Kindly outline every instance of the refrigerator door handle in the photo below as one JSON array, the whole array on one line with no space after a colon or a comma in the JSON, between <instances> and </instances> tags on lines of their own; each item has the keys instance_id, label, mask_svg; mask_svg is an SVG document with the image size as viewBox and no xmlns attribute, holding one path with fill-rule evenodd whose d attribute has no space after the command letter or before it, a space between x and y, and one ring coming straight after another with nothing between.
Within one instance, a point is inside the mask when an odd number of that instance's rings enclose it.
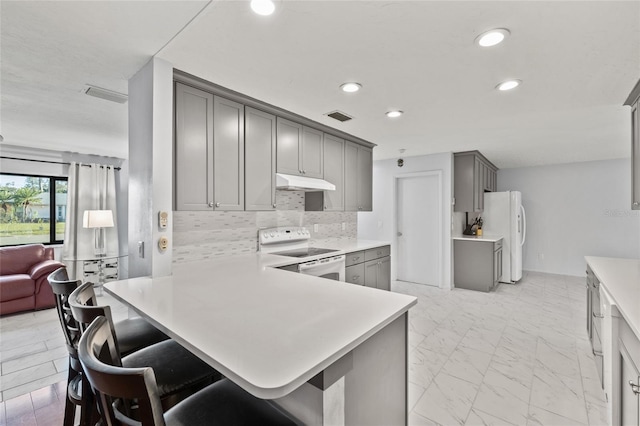
<instances>
[{"instance_id":1,"label":"refrigerator door handle","mask_svg":"<svg viewBox=\"0 0 640 426\"><path fill-rule=\"evenodd\" d=\"M520 206L522 213L522 241L520 245L523 246L525 242L526 238L526 216L524 207L521 204Z\"/></svg>"}]
</instances>

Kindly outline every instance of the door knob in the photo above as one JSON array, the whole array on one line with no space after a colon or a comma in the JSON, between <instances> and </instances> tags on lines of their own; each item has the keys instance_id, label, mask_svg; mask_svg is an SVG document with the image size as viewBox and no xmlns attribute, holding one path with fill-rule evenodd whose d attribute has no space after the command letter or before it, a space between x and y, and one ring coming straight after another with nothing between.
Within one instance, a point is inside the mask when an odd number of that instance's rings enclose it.
<instances>
[{"instance_id":1,"label":"door knob","mask_svg":"<svg viewBox=\"0 0 640 426\"><path fill-rule=\"evenodd\" d=\"M220 207L221 203L219 202L218 201L215 205L216 207Z\"/></svg>"}]
</instances>

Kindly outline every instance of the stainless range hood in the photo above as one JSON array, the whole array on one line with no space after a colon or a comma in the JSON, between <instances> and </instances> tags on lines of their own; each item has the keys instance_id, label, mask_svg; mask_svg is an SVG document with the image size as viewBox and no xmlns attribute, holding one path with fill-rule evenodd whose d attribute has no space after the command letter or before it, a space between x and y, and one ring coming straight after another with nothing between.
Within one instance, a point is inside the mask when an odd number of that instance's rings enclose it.
<instances>
[{"instance_id":1,"label":"stainless range hood","mask_svg":"<svg viewBox=\"0 0 640 426\"><path fill-rule=\"evenodd\" d=\"M276 188L279 190L306 191L308 192L313 191L336 190L335 185L322 179L277 173L276 176Z\"/></svg>"}]
</instances>

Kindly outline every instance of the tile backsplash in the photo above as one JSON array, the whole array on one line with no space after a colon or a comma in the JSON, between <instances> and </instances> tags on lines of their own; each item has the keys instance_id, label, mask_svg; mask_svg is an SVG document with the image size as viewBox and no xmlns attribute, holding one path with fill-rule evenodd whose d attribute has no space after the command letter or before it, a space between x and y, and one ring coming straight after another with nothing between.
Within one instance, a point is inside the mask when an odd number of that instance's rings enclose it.
<instances>
[{"instance_id":1,"label":"tile backsplash","mask_svg":"<svg viewBox=\"0 0 640 426\"><path fill-rule=\"evenodd\" d=\"M357 230L357 212L304 212L304 191L276 191L277 210L253 212L247 211L227 211L223 212L201 211L173 211L173 263L180 263L234 254L255 252L257 248L257 233L259 229L282 226L306 226L311 232L311 246L315 240L356 238ZM318 224L318 232L314 232L314 224ZM344 222L346 230L341 230Z\"/></svg>"}]
</instances>

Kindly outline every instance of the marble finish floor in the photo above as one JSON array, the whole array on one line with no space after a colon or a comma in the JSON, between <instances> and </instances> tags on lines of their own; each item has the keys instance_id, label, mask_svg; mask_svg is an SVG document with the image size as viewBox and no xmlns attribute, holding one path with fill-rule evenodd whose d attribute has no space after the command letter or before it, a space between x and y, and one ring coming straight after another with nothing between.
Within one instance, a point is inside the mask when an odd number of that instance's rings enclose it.
<instances>
[{"instance_id":1,"label":"marble finish floor","mask_svg":"<svg viewBox=\"0 0 640 426\"><path fill-rule=\"evenodd\" d=\"M599 381L586 329L586 291L584 278L528 272L516 285L500 284L494 292L484 293L458 289L449 291L399 282L393 283L392 290L417 296L420 302L410 311L409 350L409 424L416 425L606 425L606 399Z\"/></svg>"},{"instance_id":2,"label":"marble finish floor","mask_svg":"<svg viewBox=\"0 0 640 426\"><path fill-rule=\"evenodd\" d=\"M489 294L465 290L442 291L436 288L400 282L393 282L392 290L417 296L418 304L410 311L409 350L409 425L606 425L606 403L599 382L586 330L586 294L584 278L527 272L517 285L502 285ZM66 350L55 309L0 318L0 426L14 424L61 424L67 364ZM106 295L99 301L111 304L115 319L126 318L129 310Z\"/></svg>"}]
</instances>

